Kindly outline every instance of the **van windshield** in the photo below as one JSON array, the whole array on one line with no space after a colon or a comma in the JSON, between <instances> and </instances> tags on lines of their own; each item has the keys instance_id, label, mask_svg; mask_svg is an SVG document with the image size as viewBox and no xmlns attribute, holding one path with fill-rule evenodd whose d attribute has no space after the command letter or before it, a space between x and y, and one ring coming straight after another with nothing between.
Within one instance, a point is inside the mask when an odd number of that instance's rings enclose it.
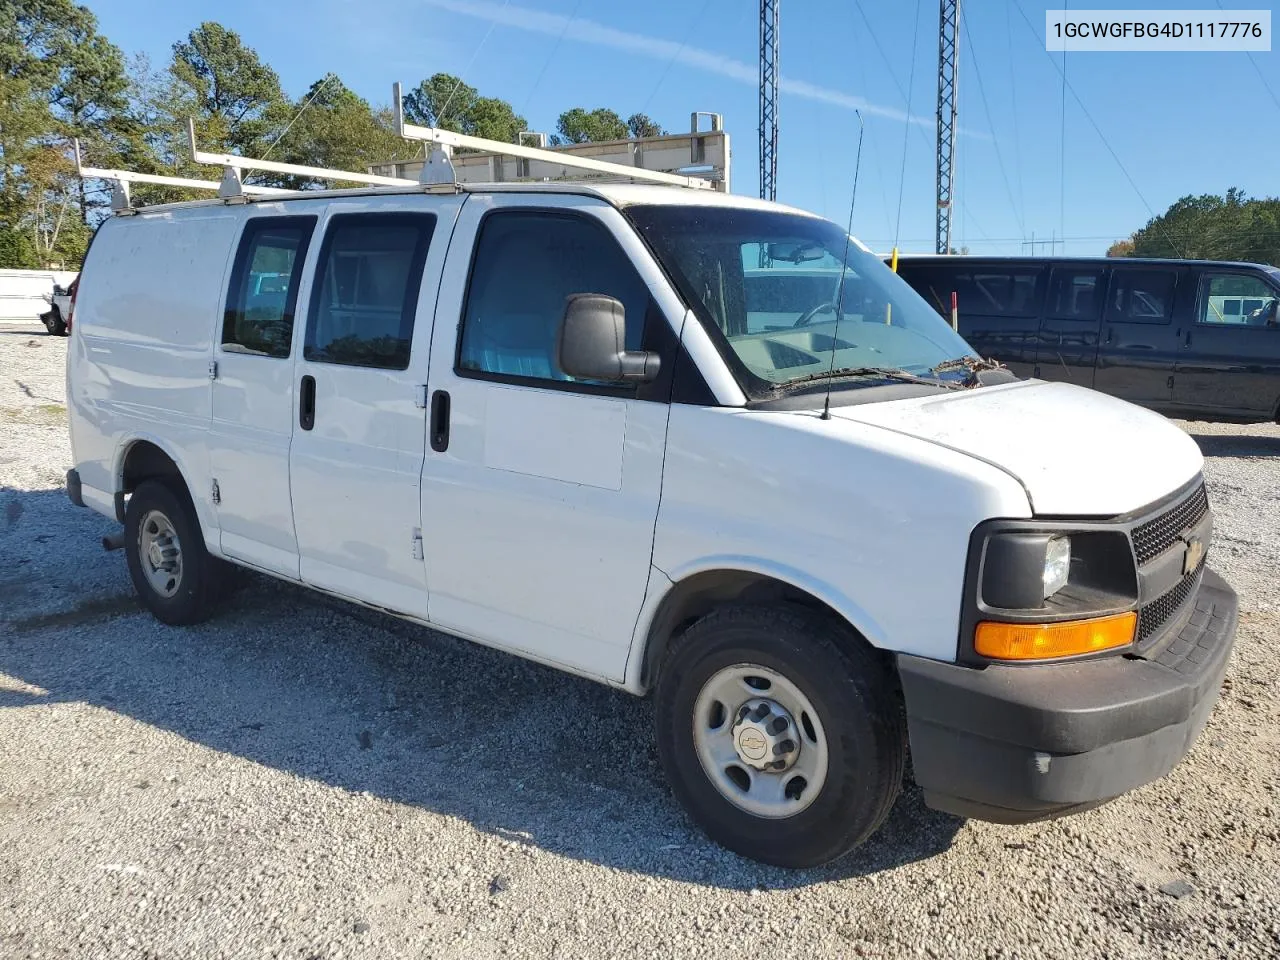
<instances>
[{"instance_id":1,"label":"van windshield","mask_svg":"<svg viewBox=\"0 0 1280 960\"><path fill-rule=\"evenodd\" d=\"M825 383L831 370L845 389L883 382L891 372L948 383L967 375L954 361L976 357L971 347L906 283L873 254L848 239L840 226L823 219L783 211L690 205L636 205L625 210L706 328L749 397L763 400L813 382Z\"/></svg>"}]
</instances>

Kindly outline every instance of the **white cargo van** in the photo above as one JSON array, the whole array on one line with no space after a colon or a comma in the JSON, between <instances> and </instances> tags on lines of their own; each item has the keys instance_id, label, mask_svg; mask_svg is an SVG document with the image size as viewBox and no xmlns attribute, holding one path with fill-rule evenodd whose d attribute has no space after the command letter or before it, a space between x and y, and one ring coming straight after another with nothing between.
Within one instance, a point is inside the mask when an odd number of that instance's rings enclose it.
<instances>
[{"instance_id":1,"label":"white cargo van","mask_svg":"<svg viewBox=\"0 0 1280 960\"><path fill-rule=\"evenodd\" d=\"M83 267L67 370L74 466L67 478L70 498L122 522L128 566L141 601L163 622L188 625L214 613L229 564L240 564L655 699L657 749L674 793L710 837L752 858L789 866L815 865L851 849L879 827L899 793L907 758L930 806L1012 824L1089 808L1167 773L1191 747L1214 704L1235 636L1236 597L1204 563L1213 527L1196 444L1160 416L1083 388L1019 379L982 361L914 291L838 225L794 209L712 191L634 184L545 183L386 188L207 201L122 211L99 229Z\"/></svg>"}]
</instances>

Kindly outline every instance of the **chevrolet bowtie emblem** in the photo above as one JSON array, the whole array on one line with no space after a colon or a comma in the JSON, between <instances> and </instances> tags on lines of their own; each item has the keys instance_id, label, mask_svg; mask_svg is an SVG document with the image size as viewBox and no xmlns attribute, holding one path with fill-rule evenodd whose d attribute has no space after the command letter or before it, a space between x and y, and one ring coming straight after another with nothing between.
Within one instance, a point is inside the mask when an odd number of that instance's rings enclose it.
<instances>
[{"instance_id":1,"label":"chevrolet bowtie emblem","mask_svg":"<svg viewBox=\"0 0 1280 960\"><path fill-rule=\"evenodd\" d=\"M1183 570L1183 576L1188 575L1198 568L1205 552L1204 543L1198 538L1192 537L1187 539L1187 548L1184 555Z\"/></svg>"}]
</instances>

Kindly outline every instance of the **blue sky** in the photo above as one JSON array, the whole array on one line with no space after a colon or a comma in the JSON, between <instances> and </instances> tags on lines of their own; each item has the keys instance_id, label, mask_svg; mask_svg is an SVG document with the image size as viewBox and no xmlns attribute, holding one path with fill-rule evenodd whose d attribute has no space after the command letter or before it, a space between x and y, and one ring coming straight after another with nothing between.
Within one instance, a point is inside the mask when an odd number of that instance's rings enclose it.
<instances>
[{"instance_id":1,"label":"blue sky","mask_svg":"<svg viewBox=\"0 0 1280 960\"><path fill-rule=\"evenodd\" d=\"M1080 255L1099 254L1181 196L1240 187L1253 196L1280 196L1280 52L1244 53L1073 53L1066 56L1067 93L1064 124L1061 54L1047 55L1043 37L1045 5L1016 0L968 0L960 33L960 87L954 244L976 253L1029 253L1025 241L1067 237L1057 251ZM573 106L647 112L670 130L684 130L693 109L720 112L733 139L733 192L757 193L757 0L375 0L359 3L342 0L222 0L214 6L189 0L87 0L108 36L130 54L144 51L158 67L167 63L171 45L207 17L236 30L277 71L291 96L330 70L372 102L388 102L393 80L410 85L438 70L458 74L484 94L508 99L536 130L552 131L560 111ZM937 0L905 0L782 0L780 137L778 199L844 221L848 214L858 128L853 108L860 106L867 126L853 232L877 250L931 251L934 231ZM1159 0L1160 9L1214 8L1214 3ZM1138 4L1091 1L1090 8L1132 8ZM1237 9L1258 6L1257 0L1222 4Z\"/></svg>"}]
</instances>

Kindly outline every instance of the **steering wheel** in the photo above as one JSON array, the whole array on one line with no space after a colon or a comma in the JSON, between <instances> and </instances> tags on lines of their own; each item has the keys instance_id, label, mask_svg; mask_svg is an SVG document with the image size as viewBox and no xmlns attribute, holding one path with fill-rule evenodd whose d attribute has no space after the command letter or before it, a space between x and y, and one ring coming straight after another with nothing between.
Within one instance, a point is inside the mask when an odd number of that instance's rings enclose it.
<instances>
[{"instance_id":1,"label":"steering wheel","mask_svg":"<svg viewBox=\"0 0 1280 960\"><path fill-rule=\"evenodd\" d=\"M807 325L818 315L822 313L833 312L837 309L837 304L829 301L828 302L820 303L806 310L794 323L792 327L799 327Z\"/></svg>"}]
</instances>

